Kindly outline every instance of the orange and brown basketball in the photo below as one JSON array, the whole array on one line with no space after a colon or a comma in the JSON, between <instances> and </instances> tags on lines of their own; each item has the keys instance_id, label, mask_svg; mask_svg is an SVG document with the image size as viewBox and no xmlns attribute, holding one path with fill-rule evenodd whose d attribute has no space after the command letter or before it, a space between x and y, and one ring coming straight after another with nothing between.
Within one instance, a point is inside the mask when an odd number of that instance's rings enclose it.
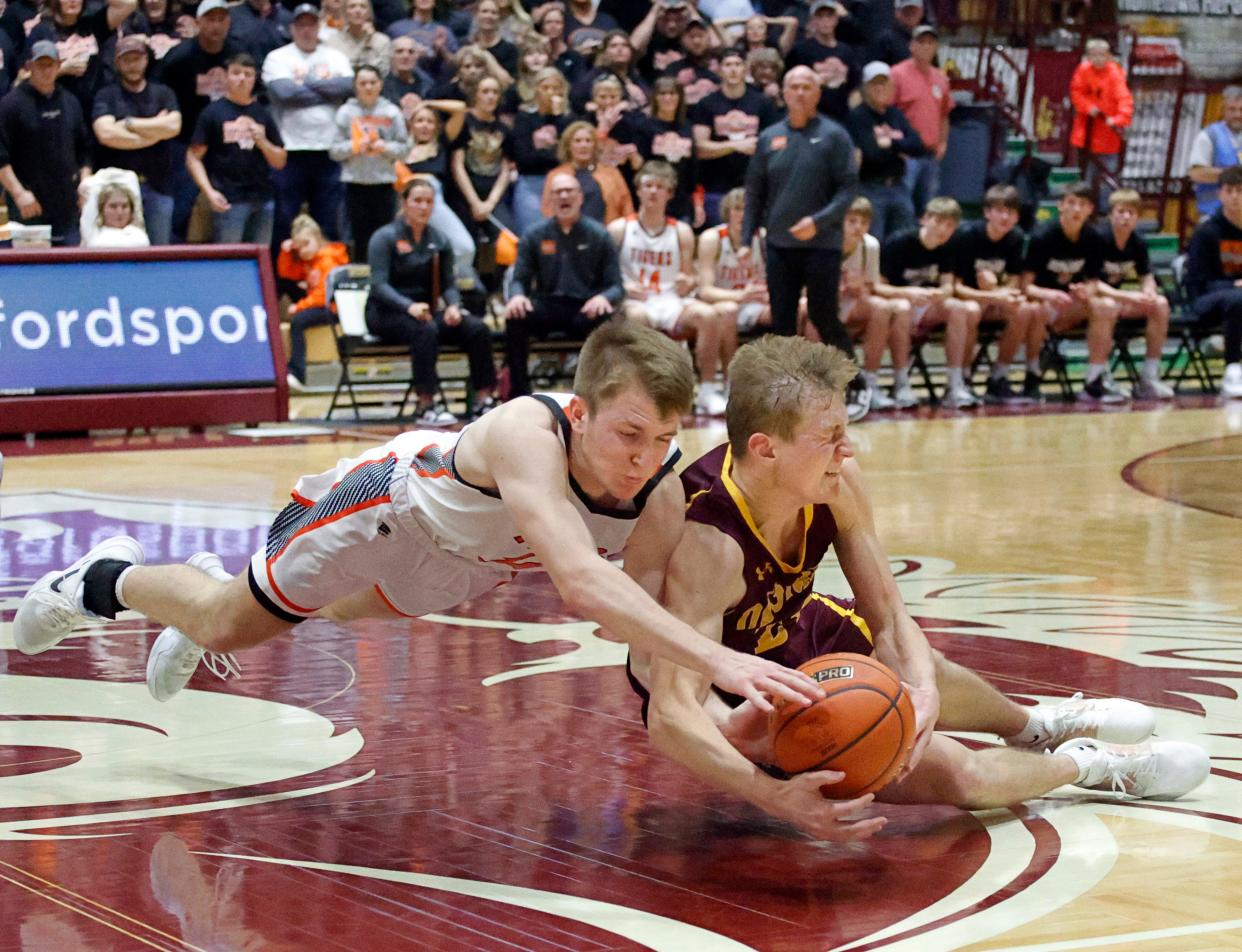
<instances>
[{"instance_id":1,"label":"orange and brown basketball","mask_svg":"<svg viewBox=\"0 0 1242 952\"><path fill-rule=\"evenodd\" d=\"M835 653L818 656L798 668L818 681L828 695L806 708L790 701L778 704L769 726L777 766L789 774L818 770L844 771L846 777L841 782L820 788L826 798L849 799L883 788L902 769L911 751L915 735L915 721L912 702L895 674L877 659L853 653Z\"/></svg>"}]
</instances>

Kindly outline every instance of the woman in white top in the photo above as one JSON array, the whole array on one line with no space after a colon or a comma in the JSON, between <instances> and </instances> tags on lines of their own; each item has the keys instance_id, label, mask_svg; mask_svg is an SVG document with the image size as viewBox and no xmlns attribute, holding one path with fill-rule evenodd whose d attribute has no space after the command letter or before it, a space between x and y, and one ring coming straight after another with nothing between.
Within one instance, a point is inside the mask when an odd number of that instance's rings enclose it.
<instances>
[{"instance_id":1,"label":"woman in white top","mask_svg":"<svg viewBox=\"0 0 1242 952\"><path fill-rule=\"evenodd\" d=\"M80 222L82 246L93 248L137 248L150 246L142 215L137 178L131 170L104 169L85 180L80 188L85 197Z\"/></svg>"}]
</instances>

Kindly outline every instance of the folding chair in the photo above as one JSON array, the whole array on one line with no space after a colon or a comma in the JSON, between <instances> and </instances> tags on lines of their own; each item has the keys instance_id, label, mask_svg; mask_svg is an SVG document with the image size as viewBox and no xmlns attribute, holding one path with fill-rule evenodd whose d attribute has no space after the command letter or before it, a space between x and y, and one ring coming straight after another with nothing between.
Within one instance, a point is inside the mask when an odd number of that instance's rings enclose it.
<instances>
[{"instance_id":1,"label":"folding chair","mask_svg":"<svg viewBox=\"0 0 1242 952\"><path fill-rule=\"evenodd\" d=\"M368 332L365 317L366 304L369 291L370 270L368 266L351 264L337 267L330 272L327 282L327 297L335 308L338 319L336 342L341 368L340 376L325 418L330 419L339 402L342 391L346 392L356 420L361 420L360 407L392 406L391 395L378 394L361 400L355 388L369 379L356 377L354 362L358 360L384 359L409 364L409 352L407 346L383 343ZM412 367L405 377L389 378L389 383L406 385L396 415L397 421L403 418L405 406L415 388Z\"/></svg>"},{"instance_id":2,"label":"folding chair","mask_svg":"<svg viewBox=\"0 0 1242 952\"><path fill-rule=\"evenodd\" d=\"M1172 285L1165 289L1171 300L1170 336L1177 335L1178 345L1170 360L1166 377L1171 380L1179 359L1185 354L1186 362L1172 385L1175 393L1190 375L1194 376L1205 393L1214 394L1217 390L1206 358L1203 353L1203 343L1212 330L1195 315L1185 283L1185 254L1172 258L1170 270Z\"/></svg>"}]
</instances>

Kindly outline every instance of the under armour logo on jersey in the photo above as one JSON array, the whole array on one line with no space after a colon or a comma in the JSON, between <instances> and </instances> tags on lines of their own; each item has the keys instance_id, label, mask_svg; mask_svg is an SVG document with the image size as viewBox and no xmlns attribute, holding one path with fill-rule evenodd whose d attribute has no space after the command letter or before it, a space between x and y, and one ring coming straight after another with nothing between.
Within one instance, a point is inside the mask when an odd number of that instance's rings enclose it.
<instances>
[{"instance_id":1,"label":"under armour logo on jersey","mask_svg":"<svg viewBox=\"0 0 1242 952\"><path fill-rule=\"evenodd\" d=\"M377 529L379 534L386 537L391 535L391 529L386 523L380 522Z\"/></svg>"},{"instance_id":2,"label":"under armour logo on jersey","mask_svg":"<svg viewBox=\"0 0 1242 952\"><path fill-rule=\"evenodd\" d=\"M769 562L761 567L756 566L755 573L757 580L761 582L765 580L768 574L770 574L773 569L772 564Z\"/></svg>"}]
</instances>

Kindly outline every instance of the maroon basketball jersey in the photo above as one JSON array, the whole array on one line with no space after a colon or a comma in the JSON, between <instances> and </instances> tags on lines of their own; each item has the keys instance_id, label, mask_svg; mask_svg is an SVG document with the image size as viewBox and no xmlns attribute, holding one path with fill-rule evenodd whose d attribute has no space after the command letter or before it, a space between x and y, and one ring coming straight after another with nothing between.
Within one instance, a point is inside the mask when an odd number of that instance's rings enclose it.
<instances>
[{"instance_id":1,"label":"maroon basketball jersey","mask_svg":"<svg viewBox=\"0 0 1242 952\"><path fill-rule=\"evenodd\" d=\"M827 504L803 507L803 537L800 557L795 564L784 563L761 536L743 497L731 477L732 455L727 443L705 454L680 474L687 497L686 519L714 527L736 540L744 555L745 596L723 614L723 644L742 653L753 653L792 667L807 659L786 657L791 634L795 631L798 616L812 589L815 571L838 533L836 522Z\"/></svg>"}]
</instances>

